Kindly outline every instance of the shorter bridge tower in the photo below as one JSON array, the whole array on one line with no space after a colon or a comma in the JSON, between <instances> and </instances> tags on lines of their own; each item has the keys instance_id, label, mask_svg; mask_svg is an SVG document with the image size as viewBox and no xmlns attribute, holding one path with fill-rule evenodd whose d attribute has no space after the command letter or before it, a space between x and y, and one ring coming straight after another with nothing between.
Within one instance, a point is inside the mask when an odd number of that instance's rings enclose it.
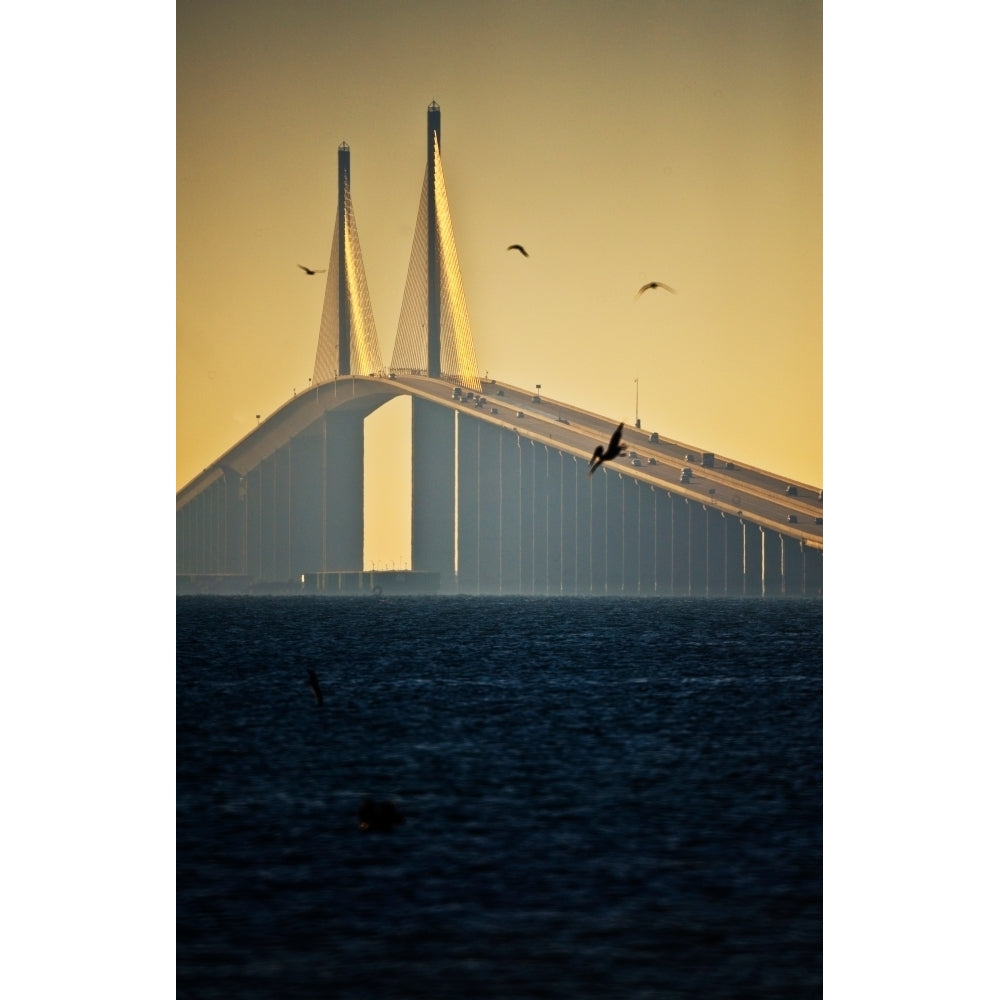
<instances>
[{"instance_id":1,"label":"shorter bridge tower","mask_svg":"<svg viewBox=\"0 0 1000 1000\"><path fill-rule=\"evenodd\" d=\"M317 385L343 375L383 375L383 367L363 263L359 238L350 195L350 148L344 141L338 149L338 204L314 369L313 384Z\"/></svg>"}]
</instances>

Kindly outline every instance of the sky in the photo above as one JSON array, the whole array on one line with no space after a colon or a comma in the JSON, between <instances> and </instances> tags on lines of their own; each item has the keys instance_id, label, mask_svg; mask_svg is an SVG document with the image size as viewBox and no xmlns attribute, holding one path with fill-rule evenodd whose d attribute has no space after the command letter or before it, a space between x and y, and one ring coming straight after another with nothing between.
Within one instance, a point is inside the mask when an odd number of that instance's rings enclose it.
<instances>
[{"instance_id":1,"label":"sky","mask_svg":"<svg viewBox=\"0 0 1000 1000\"><path fill-rule=\"evenodd\" d=\"M553 397L661 434L820 488L823 481L823 11L816 0L709 0L371 3L182 0L177 5L176 485L179 489L300 389L312 375L326 276L307 277L297 266L326 267L335 223L337 146L350 145L352 200L383 359L391 359L424 174L427 105L441 105L443 165L473 339L482 373ZM368 420L366 431L366 526L365 565L402 567L409 561L408 448L408 404L397 400ZM635 295L651 279L677 290ZM514 242L525 245L529 258L505 250Z\"/></svg>"}]
</instances>

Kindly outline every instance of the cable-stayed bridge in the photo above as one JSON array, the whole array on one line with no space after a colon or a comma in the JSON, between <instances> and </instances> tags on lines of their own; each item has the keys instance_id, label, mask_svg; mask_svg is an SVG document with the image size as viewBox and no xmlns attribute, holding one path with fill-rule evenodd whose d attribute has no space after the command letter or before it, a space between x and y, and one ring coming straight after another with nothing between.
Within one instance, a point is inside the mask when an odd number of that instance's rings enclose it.
<instances>
[{"instance_id":1,"label":"cable-stayed bridge","mask_svg":"<svg viewBox=\"0 0 1000 1000\"><path fill-rule=\"evenodd\" d=\"M350 157L346 143L338 150L338 207L312 382L177 493L177 574L179 590L270 590L352 594L385 588L485 594L817 595L822 593L822 495L815 488L634 428L626 428L627 454L587 475L594 445L606 443L617 421L478 374L444 180L439 106L432 102L427 114L427 164L395 344L388 370L381 360L350 194ZM411 574L364 572L364 418L398 395L412 399Z\"/></svg>"}]
</instances>

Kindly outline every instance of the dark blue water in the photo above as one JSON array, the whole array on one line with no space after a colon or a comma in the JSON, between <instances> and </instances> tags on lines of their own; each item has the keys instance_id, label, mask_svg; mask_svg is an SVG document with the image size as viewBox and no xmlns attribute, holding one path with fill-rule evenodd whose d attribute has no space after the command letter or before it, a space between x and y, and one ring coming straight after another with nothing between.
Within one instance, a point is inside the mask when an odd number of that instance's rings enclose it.
<instances>
[{"instance_id":1,"label":"dark blue water","mask_svg":"<svg viewBox=\"0 0 1000 1000\"><path fill-rule=\"evenodd\" d=\"M820 997L822 986L822 601L574 598L189 598L177 599L177 982L181 998L641 998ZM362 833L356 811L365 795L396 803L406 822L387 833ZM310 668L320 679L325 703L318 707L305 681Z\"/></svg>"}]
</instances>

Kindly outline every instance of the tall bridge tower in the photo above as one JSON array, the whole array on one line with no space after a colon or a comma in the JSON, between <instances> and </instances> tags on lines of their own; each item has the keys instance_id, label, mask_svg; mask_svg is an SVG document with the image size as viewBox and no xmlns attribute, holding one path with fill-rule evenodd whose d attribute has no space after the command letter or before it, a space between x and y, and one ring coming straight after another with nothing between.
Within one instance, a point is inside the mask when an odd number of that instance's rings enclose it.
<instances>
[{"instance_id":1,"label":"tall bridge tower","mask_svg":"<svg viewBox=\"0 0 1000 1000\"><path fill-rule=\"evenodd\" d=\"M475 354L445 183L441 151L441 108L434 100L427 108L427 161L391 366L394 373L445 379L478 393L483 387ZM455 571L456 489L456 423L454 411L415 397L412 404L412 509L411 520L412 568L417 571L439 573L442 579L452 579Z\"/></svg>"},{"instance_id":2,"label":"tall bridge tower","mask_svg":"<svg viewBox=\"0 0 1000 1000\"><path fill-rule=\"evenodd\" d=\"M419 374L450 380L478 393L483 386L474 349L447 195L441 152L441 109L433 100L427 111L427 159L408 271L390 369L399 374Z\"/></svg>"},{"instance_id":3,"label":"tall bridge tower","mask_svg":"<svg viewBox=\"0 0 1000 1000\"><path fill-rule=\"evenodd\" d=\"M382 375L383 367L364 268L359 237L351 200L350 185L350 148L345 141L338 148L338 206L327 276L325 295L312 383L317 385L343 375Z\"/></svg>"},{"instance_id":4,"label":"tall bridge tower","mask_svg":"<svg viewBox=\"0 0 1000 1000\"><path fill-rule=\"evenodd\" d=\"M427 257L427 336L428 376L436 378L441 378L440 350L441 346L441 260L436 190L441 141L441 117L439 105L433 100L427 111L427 214L428 218ZM447 213L447 201L444 206ZM441 182L443 188L443 173Z\"/></svg>"}]
</instances>

